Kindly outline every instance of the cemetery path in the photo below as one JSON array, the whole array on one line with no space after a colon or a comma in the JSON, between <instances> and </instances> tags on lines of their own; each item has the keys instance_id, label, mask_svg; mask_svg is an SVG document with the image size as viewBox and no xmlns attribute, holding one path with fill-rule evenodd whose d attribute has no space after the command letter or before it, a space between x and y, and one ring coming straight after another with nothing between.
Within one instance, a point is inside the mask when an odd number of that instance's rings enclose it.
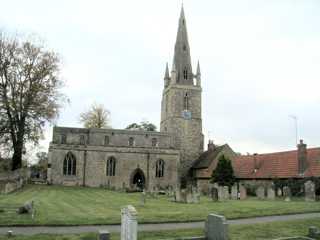
<instances>
[{"instance_id":1,"label":"cemetery path","mask_svg":"<svg viewBox=\"0 0 320 240\"><path fill-rule=\"evenodd\" d=\"M22 235L47 234L75 234L91 232L97 232L102 229L106 229L110 232L120 232L120 225L89 225L87 226L38 226L0 227L0 235L3 235L7 233L7 231L12 230L15 235ZM283 221L303 219L318 218L320 217L320 213L307 213L303 214L299 214L272 216L260 217L228 220L229 225L249 224L262 223L279 221ZM139 231L155 231L166 230L185 229L200 228L204 228L204 221L200 222L194 222L172 223L146 224L139 224Z\"/></svg>"}]
</instances>

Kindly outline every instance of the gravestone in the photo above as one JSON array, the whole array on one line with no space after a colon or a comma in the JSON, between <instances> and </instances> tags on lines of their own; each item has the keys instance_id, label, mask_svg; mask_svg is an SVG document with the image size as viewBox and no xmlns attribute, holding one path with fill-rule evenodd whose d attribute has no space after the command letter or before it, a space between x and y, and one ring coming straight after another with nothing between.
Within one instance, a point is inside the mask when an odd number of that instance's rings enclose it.
<instances>
[{"instance_id":1,"label":"gravestone","mask_svg":"<svg viewBox=\"0 0 320 240\"><path fill-rule=\"evenodd\" d=\"M33 214L33 205L34 205L33 201L28 201L30 202L27 202L22 206L18 208L17 213L20 214L25 214L25 213L29 214Z\"/></svg>"},{"instance_id":2,"label":"gravestone","mask_svg":"<svg viewBox=\"0 0 320 240\"><path fill-rule=\"evenodd\" d=\"M285 197L285 201L291 201L291 191L289 187L288 186L284 186L286 187L283 187L283 196Z\"/></svg>"},{"instance_id":3,"label":"gravestone","mask_svg":"<svg viewBox=\"0 0 320 240\"><path fill-rule=\"evenodd\" d=\"M313 226L311 226L310 228L309 226L308 237L316 239L320 239L320 231L317 227Z\"/></svg>"},{"instance_id":4,"label":"gravestone","mask_svg":"<svg viewBox=\"0 0 320 240\"><path fill-rule=\"evenodd\" d=\"M210 192L210 196L213 201L218 201L219 200L218 195L218 189L216 187L212 187Z\"/></svg>"},{"instance_id":5,"label":"gravestone","mask_svg":"<svg viewBox=\"0 0 320 240\"><path fill-rule=\"evenodd\" d=\"M247 191L245 187L241 184L239 185L240 199L241 200L243 200L247 198Z\"/></svg>"},{"instance_id":6,"label":"gravestone","mask_svg":"<svg viewBox=\"0 0 320 240\"><path fill-rule=\"evenodd\" d=\"M179 188L177 188L175 192L175 201L177 202L181 202L181 189Z\"/></svg>"},{"instance_id":7,"label":"gravestone","mask_svg":"<svg viewBox=\"0 0 320 240\"><path fill-rule=\"evenodd\" d=\"M141 193L140 200L140 206L144 206L146 202L146 193L144 189Z\"/></svg>"},{"instance_id":8,"label":"gravestone","mask_svg":"<svg viewBox=\"0 0 320 240\"><path fill-rule=\"evenodd\" d=\"M111 239L109 231L105 230L99 230L98 235L98 240L109 240Z\"/></svg>"},{"instance_id":9,"label":"gravestone","mask_svg":"<svg viewBox=\"0 0 320 240\"><path fill-rule=\"evenodd\" d=\"M315 188L315 184L311 181L310 180L304 183L305 193L305 201L315 201L316 199Z\"/></svg>"},{"instance_id":10,"label":"gravestone","mask_svg":"<svg viewBox=\"0 0 320 240\"><path fill-rule=\"evenodd\" d=\"M277 196L280 197L282 196L282 192L281 188L278 188L277 192Z\"/></svg>"},{"instance_id":11,"label":"gravestone","mask_svg":"<svg viewBox=\"0 0 320 240\"><path fill-rule=\"evenodd\" d=\"M271 187L270 186L267 190L267 196L268 200L275 200L275 190Z\"/></svg>"},{"instance_id":12,"label":"gravestone","mask_svg":"<svg viewBox=\"0 0 320 240\"><path fill-rule=\"evenodd\" d=\"M231 189L231 199L233 200L237 200L238 198L238 189L237 185L233 185Z\"/></svg>"},{"instance_id":13,"label":"gravestone","mask_svg":"<svg viewBox=\"0 0 320 240\"><path fill-rule=\"evenodd\" d=\"M180 201L180 202L185 203L187 203L187 193L186 189L182 189L180 192L180 198L181 196Z\"/></svg>"},{"instance_id":14,"label":"gravestone","mask_svg":"<svg viewBox=\"0 0 320 240\"><path fill-rule=\"evenodd\" d=\"M205 226L205 234L206 240L227 240L228 238L228 225L224 216L222 216L214 214L209 214L206 221Z\"/></svg>"},{"instance_id":15,"label":"gravestone","mask_svg":"<svg viewBox=\"0 0 320 240\"><path fill-rule=\"evenodd\" d=\"M193 203L193 192L189 190L191 189L187 189L186 194L186 203L189 203L187 204Z\"/></svg>"},{"instance_id":16,"label":"gravestone","mask_svg":"<svg viewBox=\"0 0 320 240\"><path fill-rule=\"evenodd\" d=\"M192 194L193 194L193 203L199 203L200 201L200 193L197 188L195 189L194 190Z\"/></svg>"},{"instance_id":17,"label":"gravestone","mask_svg":"<svg viewBox=\"0 0 320 240\"><path fill-rule=\"evenodd\" d=\"M256 190L256 194L258 198L258 199L262 200L265 199L265 190L263 186L259 186Z\"/></svg>"},{"instance_id":18,"label":"gravestone","mask_svg":"<svg viewBox=\"0 0 320 240\"><path fill-rule=\"evenodd\" d=\"M129 205L121 209L121 240L137 240L137 212L135 208L131 205Z\"/></svg>"}]
</instances>

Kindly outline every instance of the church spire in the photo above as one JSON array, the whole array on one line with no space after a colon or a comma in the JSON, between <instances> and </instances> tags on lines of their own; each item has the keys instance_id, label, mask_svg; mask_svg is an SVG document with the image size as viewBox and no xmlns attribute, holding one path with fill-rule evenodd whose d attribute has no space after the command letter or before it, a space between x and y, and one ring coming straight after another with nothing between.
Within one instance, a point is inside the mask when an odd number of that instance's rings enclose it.
<instances>
[{"instance_id":1,"label":"church spire","mask_svg":"<svg viewBox=\"0 0 320 240\"><path fill-rule=\"evenodd\" d=\"M175 46L174 58L173 61L175 65L176 69L176 78L177 84L193 84L193 76L191 62L190 49L188 41L188 39L186 23L185 15L183 6L182 4L180 15L178 28L176 41Z\"/></svg>"},{"instance_id":2,"label":"church spire","mask_svg":"<svg viewBox=\"0 0 320 240\"><path fill-rule=\"evenodd\" d=\"M165 71L164 82L166 88L169 84L170 80L169 72L168 63L166 63L166 69Z\"/></svg>"},{"instance_id":3,"label":"church spire","mask_svg":"<svg viewBox=\"0 0 320 240\"><path fill-rule=\"evenodd\" d=\"M201 85L201 77L200 64L198 59L197 67L196 76L196 81L197 79L196 85L199 86Z\"/></svg>"}]
</instances>

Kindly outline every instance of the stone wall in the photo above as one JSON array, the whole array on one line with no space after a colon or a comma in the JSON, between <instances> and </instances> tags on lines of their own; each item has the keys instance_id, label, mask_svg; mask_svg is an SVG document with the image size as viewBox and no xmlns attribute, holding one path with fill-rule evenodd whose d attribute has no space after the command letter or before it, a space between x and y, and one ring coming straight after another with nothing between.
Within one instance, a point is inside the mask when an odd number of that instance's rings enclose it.
<instances>
[{"instance_id":1,"label":"stone wall","mask_svg":"<svg viewBox=\"0 0 320 240\"><path fill-rule=\"evenodd\" d=\"M108 187L118 189L126 188L128 189L132 188L133 176L134 171L140 169L144 175L147 189L151 189L154 187L165 188L169 186L176 187L178 177L177 172L179 161L179 151L170 149L150 148L126 147L81 146L79 145L63 145L50 143L49 158L48 179L52 184L73 185L81 185L96 187ZM66 155L70 150L76 159L76 176L63 176L63 162ZM109 157L113 156L116 160L115 176L106 176L106 164ZM159 159L164 160L164 177L156 177L156 161Z\"/></svg>"}]
</instances>

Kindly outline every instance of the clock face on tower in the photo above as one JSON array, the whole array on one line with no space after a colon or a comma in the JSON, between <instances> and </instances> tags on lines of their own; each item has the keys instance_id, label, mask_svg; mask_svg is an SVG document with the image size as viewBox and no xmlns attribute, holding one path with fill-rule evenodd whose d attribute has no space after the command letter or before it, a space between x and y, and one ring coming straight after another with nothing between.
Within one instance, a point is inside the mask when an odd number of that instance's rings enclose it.
<instances>
[{"instance_id":1,"label":"clock face on tower","mask_svg":"<svg viewBox=\"0 0 320 240\"><path fill-rule=\"evenodd\" d=\"M186 110L182 111L182 117L187 120L190 120L192 116L191 112L189 110Z\"/></svg>"}]
</instances>

